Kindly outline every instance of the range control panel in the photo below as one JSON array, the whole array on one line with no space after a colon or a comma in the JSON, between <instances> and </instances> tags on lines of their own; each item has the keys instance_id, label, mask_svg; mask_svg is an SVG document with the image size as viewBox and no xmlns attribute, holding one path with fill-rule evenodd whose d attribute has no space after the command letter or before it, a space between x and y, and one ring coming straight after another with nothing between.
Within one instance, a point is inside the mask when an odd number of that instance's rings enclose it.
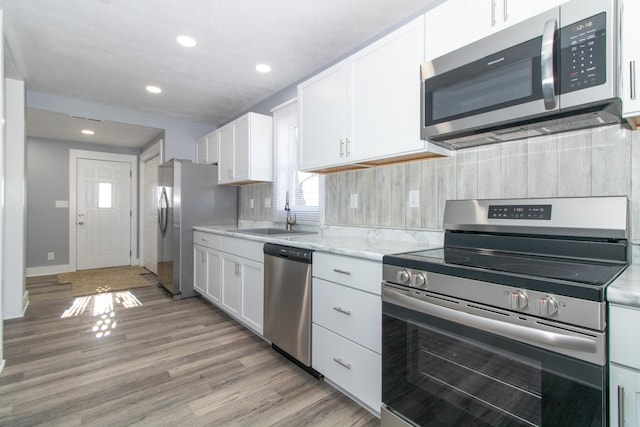
<instances>
[{"instance_id":1,"label":"range control panel","mask_svg":"<svg viewBox=\"0 0 640 427\"><path fill-rule=\"evenodd\" d=\"M489 205L488 212L488 219L506 219L539 220L551 220L552 205Z\"/></svg>"}]
</instances>

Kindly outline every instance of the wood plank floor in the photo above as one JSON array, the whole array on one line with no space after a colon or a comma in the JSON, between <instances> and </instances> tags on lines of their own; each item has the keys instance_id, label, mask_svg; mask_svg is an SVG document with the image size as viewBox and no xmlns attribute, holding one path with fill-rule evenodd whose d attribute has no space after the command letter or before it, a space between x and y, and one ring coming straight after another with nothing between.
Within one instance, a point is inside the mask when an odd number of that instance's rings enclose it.
<instances>
[{"instance_id":1,"label":"wood plank floor","mask_svg":"<svg viewBox=\"0 0 640 427\"><path fill-rule=\"evenodd\" d=\"M305 425L338 426L377 426L379 420L326 383L317 381L270 348L268 344L201 298L173 301L163 288L156 285L135 289L117 297L90 298L82 314L68 312L74 301L69 285L58 285L54 275L28 279L27 284L31 302L25 317L4 322L4 356L7 363L0 377L0 426L122 426L129 425L170 426L216 426L227 425L250 426L301 426ZM93 308L99 303L96 316Z\"/></svg>"}]
</instances>

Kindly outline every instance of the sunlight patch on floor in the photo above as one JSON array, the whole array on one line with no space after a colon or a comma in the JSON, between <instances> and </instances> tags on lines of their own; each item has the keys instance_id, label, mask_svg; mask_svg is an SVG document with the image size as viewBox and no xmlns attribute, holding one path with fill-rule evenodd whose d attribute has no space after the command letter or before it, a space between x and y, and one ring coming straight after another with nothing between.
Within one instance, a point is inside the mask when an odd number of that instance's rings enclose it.
<instances>
[{"instance_id":1,"label":"sunlight patch on floor","mask_svg":"<svg viewBox=\"0 0 640 427\"><path fill-rule=\"evenodd\" d=\"M83 314L93 300L93 306L92 315L98 318L91 329L97 338L108 337L117 326L115 307L120 306L126 309L142 306L142 302L133 294L129 291L118 291L120 292L105 293L75 298L70 307L62 313L61 318L77 317Z\"/></svg>"}]
</instances>

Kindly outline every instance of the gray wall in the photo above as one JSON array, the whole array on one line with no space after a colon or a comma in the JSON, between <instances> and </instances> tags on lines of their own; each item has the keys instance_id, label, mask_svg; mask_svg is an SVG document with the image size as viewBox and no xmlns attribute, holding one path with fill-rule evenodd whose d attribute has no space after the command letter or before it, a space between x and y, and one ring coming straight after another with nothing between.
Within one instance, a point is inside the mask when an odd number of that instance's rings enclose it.
<instances>
[{"instance_id":1,"label":"gray wall","mask_svg":"<svg viewBox=\"0 0 640 427\"><path fill-rule=\"evenodd\" d=\"M28 138L26 145L27 205L27 235L26 239L27 253L26 268L69 264L69 208L55 208L55 200L69 200L69 150L74 149L136 155L140 154L138 149L133 149L37 138ZM51 261L47 259L47 252L55 252L55 260Z\"/></svg>"}]
</instances>

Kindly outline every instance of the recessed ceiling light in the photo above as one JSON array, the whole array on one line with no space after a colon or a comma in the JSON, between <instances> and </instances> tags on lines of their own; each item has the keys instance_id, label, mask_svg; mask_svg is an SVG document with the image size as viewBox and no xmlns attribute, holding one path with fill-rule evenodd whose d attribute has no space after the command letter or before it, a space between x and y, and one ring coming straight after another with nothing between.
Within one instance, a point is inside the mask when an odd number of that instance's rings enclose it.
<instances>
[{"instance_id":1,"label":"recessed ceiling light","mask_svg":"<svg viewBox=\"0 0 640 427\"><path fill-rule=\"evenodd\" d=\"M178 35L176 41L181 45L187 47L195 47L197 43L195 39L194 38L187 35Z\"/></svg>"},{"instance_id":2,"label":"recessed ceiling light","mask_svg":"<svg viewBox=\"0 0 640 427\"><path fill-rule=\"evenodd\" d=\"M267 73L271 71L271 67L269 65L265 64L259 64L256 66L256 70L259 72L263 73Z\"/></svg>"},{"instance_id":3,"label":"recessed ceiling light","mask_svg":"<svg viewBox=\"0 0 640 427\"><path fill-rule=\"evenodd\" d=\"M93 135L96 133L92 130L86 129L81 130L81 133L87 135Z\"/></svg>"},{"instance_id":4,"label":"recessed ceiling light","mask_svg":"<svg viewBox=\"0 0 640 427\"><path fill-rule=\"evenodd\" d=\"M162 89L156 86L148 85L147 87L146 85L146 90L151 93L158 94L162 92Z\"/></svg>"}]
</instances>

